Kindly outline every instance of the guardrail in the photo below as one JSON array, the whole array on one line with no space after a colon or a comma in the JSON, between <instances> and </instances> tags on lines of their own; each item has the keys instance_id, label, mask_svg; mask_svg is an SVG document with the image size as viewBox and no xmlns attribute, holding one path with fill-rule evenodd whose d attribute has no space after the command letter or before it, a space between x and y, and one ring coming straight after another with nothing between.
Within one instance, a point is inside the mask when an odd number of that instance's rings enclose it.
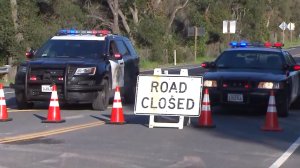
<instances>
[{"instance_id":1,"label":"guardrail","mask_svg":"<svg viewBox=\"0 0 300 168\"><path fill-rule=\"evenodd\" d=\"M3 75L8 74L9 71L11 67L10 65L7 65L0 67L0 75Z\"/></svg>"}]
</instances>

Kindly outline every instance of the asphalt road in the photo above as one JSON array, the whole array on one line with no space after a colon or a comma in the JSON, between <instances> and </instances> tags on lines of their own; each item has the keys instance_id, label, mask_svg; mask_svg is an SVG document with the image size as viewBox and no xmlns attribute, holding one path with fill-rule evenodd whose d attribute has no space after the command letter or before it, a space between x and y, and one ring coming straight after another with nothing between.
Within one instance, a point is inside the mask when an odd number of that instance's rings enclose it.
<instances>
[{"instance_id":1,"label":"asphalt road","mask_svg":"<svg viewBox=\"0 0 300 168\"><path fill-rule=\"evenodd\" d=\"M103 112L90 110L89 106L82 106L78 105L68 106L61 105L61 116L67 122L56 124L40 123L47 115L48 102L37 104L34 109L20 111L16 110L13 90L6 88L5 94L9 115L14 121L0 123L0 168L30 168L34 167L43 168L63 167L68 168L96 167L111 168L229 168L275 168L280 166L284 168L297 168L300 164L300 109L294 108L290 110L290 116L286 118L279 118L279 123L283 131L277 132L265 132L261 130L265 119L265 115L246 110L238 111L223 110L218 107L213 109L213 121L217 128L208 129L198 128L198 118L192 118L192 124L180 130L172 128L148 128L148 116L137 116L133 114L133 106L123 105L123 109L127 123L123 125L114 125L104 124L110 119L111 107ZM197 66L187 67L190 75L196 75L204 71ZM171 68L169 73L179 73L178 68ZM300 49L290 51L297 57ZM176 120L176 118L168 117L159 120Z\"/></svg>"}]
</instances>

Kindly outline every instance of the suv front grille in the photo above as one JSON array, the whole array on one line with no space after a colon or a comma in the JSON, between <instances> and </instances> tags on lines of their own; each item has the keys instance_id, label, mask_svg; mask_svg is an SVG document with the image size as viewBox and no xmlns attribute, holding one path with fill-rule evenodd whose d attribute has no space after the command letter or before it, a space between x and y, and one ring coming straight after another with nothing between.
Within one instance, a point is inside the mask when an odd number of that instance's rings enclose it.
<instances>
[{"instance_id":1,"label":"suv front grille","mask_svg":"<svg viewBox=\"0 0 300 168\"><path fill-rule=\"evenodd\" d=\"M227 80L222 82L222 87L227 88L234 88L232 89L237 88L250 88L251 86L251 85L248 81L242 80Z\"/></svg>"},{"instance_id":2,"label":"suv front grille","mask_svg":"<svg viewBox=\"0 0 300 168\"><path fill-rule=\"evenodd\" d=\"M64 69L54 69L46 68L31 68L30 73L29 71L28 77L29 81L35 82L48 83L62 83L64 76ZM31 79L32 78L34 79Z\"/></svg>"},{"instance_id":3,"label":"suv front grille","mask_svg":"<svg viewBox=\"0 0 300 168\"><path fill-rule=\"evenodd\" d=\"M42 89L42 85L49 85L56 84L57 86L57 93L59 98L64 98L64 87L65 69L63 68L58 68L38 67L31 67L28 74L27 81L28 81L27 92L28 96L32 98L33 99L49 99L51 94L51 92L43 92Z\"/></svg>"}]
</instances>

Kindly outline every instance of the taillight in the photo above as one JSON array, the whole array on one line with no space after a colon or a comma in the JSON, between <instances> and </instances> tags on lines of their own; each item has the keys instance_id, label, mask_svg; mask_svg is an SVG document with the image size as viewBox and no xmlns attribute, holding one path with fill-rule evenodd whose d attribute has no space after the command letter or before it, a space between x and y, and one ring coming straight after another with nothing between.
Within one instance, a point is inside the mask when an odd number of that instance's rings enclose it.
<instances>
[{"instance_id":1,"label":"taillight","mask_svg":"<svg viewBox=\"0 0 300 168\"><path fill-rule=\"evenodd\" d=\"M30 76L30 78L31 81L36 81L37 79L38 78L34 75Z\"/></svg>"},{"instance_id":2,"label":"taillight","mask_svg":"<svg viewBox=\"0 0 300 168\"><path fill-rule=\"evenodd\" d=\"M63 81L64 78L62 77L58 77L59 82L60 81Z\"/></svg>"},{"instance_id":3,"label":"taillight","mask_svg":"<svg viewBox=\"0 0 300 168\"><path fill-rule=\"evenodd\" d=\"M248 89L252 86L250 84L246 84L243 86L247 89Z\"/></svg>"},{"instance_id":4,"label":"taillight","mask_svg":"<svg viewBox=\"0 0 300 168\"><path fill-rule=\"evenodd\" d=\"M226 88L228 87L228 84L224 83L223 82L223 87Z\"/></svg>"}]
</instances>

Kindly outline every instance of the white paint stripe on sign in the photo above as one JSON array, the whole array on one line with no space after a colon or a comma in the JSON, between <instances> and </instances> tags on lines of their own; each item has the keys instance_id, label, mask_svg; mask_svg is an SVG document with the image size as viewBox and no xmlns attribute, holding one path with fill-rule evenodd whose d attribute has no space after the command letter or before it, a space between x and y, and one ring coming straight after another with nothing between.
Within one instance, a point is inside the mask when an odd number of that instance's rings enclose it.
<instances>
[{"instance_id":1,"label":"white paint stripe on sign","mask_svg":"<svg viewBox=\"0 0 300 168\"><path fill-rule=\"evenodd\" d=\"M276 160L269 168L278 168L283 165L284 161L285 163L286 161L294 152L300 145L300 137L298 137L298 139L289 147L285 153L281 155L281 157Z\"/></svg>"}]
</instances>

